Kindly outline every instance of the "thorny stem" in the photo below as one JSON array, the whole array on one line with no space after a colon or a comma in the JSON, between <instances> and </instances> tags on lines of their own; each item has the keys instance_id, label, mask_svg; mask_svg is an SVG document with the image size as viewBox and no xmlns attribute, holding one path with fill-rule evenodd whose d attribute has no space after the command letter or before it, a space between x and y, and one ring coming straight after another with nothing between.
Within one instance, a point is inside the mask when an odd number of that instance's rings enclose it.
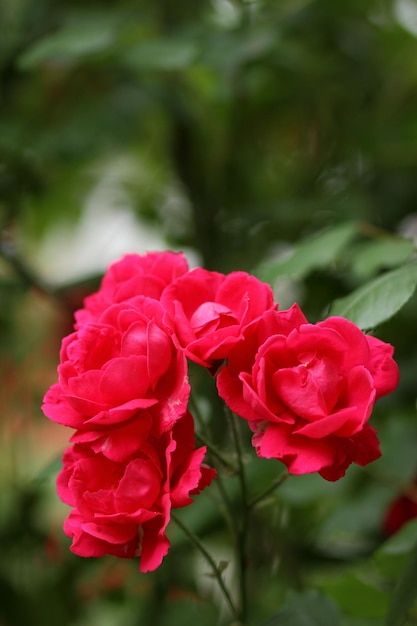
<instances>
[{"instance_id":1,"label":"thorny stem","mask_svg":"<svg viewBox=\"0 0 417 626\"><path fill-rule=\"evenodd\" d=\"M196 535L171 511L171 518L177 525L186 534L189 539L199 551L206 560L210 567L221 589L225 599L234 617L239 620L240 613L233 600L225 584L220 570L213 558Z\"/></svg>"}]
</instances>

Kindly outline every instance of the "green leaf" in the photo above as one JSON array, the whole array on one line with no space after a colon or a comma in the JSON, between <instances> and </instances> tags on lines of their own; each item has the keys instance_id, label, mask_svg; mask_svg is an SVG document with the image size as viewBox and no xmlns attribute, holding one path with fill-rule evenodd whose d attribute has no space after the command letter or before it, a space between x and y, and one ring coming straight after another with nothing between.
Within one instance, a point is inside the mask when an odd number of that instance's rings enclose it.
<instances>
[{"instance_id":1,"label":"green leaf","mask_svg":"<svg viewBox=\"0 0 417 626\"><path fill-rule=\"evenodd\" d=\"M291 600L287 604L282 611L263 624L261 626L339 626L341 623L341 617L337 609L332 600L314 590L310 590L302 594L292 594Z\"/></svg>"},{"instance_id":2,"label":"green leaf","mask_svg":"<svg viewBox=\"0 0 417 626\"><path fill-rule=\"evenodd\" d=\"M389 610L386 623L386 626L402 626L406 622L409 611L417 597L417 545L415 545L411 555L401 577L398 582Z\"/></svg>"},{"instance_id":3,"label":"green leaf","mask_svg":"<svg viewBox=\"0 0 417 626\"><path fill-rule=\"evenodd\" d=\"M29 70L44 62L76 60L87 56L105 51L114 43L115 35L114 29L111 23L91 23L89 20L83 23L73 23L68 25L61 30L48 36L37 42L19 57L18 62L20 69L25 70Z\"/></svg>"},{"instance_id":4,"label":"green leaf","mask_svg":"<svg viewBox=\"0 0 417 626\"><path fill-rule=\"evenodd\" d=\"M161 38L143 42L131 48L125 55L125 62L134 69L145 70L179 70L188 67L194 60L198 50L195 42L184 38L179 39L169 38Z\"/></svg>"},{"instance_id":5,"label":"green leaf","mask_svg":"<svg viewBox=\"0 0 417 626\"><path fill-rule=\"evenodd\" d=\"M385 578L393 581L397 581L406 564L409 554L417 544L417 520L413 520L408 523L397 533L391 537L377 550L373 556L373 561L379 574Z\"/></svg>"},{"instance_id":6,"label":"green leaf","mask_svg":"<svg viewBox=\"0 0 417 626\"><path fill-rule=\"evenodd\" d=\"M330 310L330 315L339 315L347 318L364 330L371 329L392 317L411 297L416 287L417 281L417 264L410 264L395 270L385 273L374 280L365 284L347 296L334 302Z\"/></svg>"},{"instance_id":7,"label":"green leaf","mask_svg":"<svg viewBox=\"0 0 417 626\"><path fill-rule=\"evenodd\" d=\"M259 265L255 272L259 279L272 283L280 276L293 276L298 278L302 278L315 269L328 266L336 260L342 251L355 235L357 231L357 227L355 223L348 222L316 235L313 238L303 241L295 247L289 256L277 261L268 261Z\"/></svg>"},{"instance_id":8,"label":"green leaf","mask_svg":"<svg viewBox=\"0 0 417 626\"><path fill-rule=\"evenodd\" d=\"M217 568L220 573L222 573L227 569L230 562L231 561L224 560L220 560L218 564L217 563ZM210 578L214 578L216 577L214 573L212 572L209 572L205 573L205 576Z\"/></svg>"},{"instance_id":9,"label":"green leaf","mask_svg":"<svg viewBox=\"0 0 417 626\"><path fill-rule=\"evenodd\" d=\"M357 275L365 278L369 278L382 268L389 268L397 266L409 259L413 253L415 248L412 240L398 237L392 237L367 242L358 246L353 255L352 268Z\"/></svg>"},{"instance_id":10,"label":"green leaf","mask_svg":"<svg viewBox=\"0 0 417 626\"><path fill-rule=\"evenodd\" d=\"M320 584L320 588L335 601L340 609L345 615L360 618L381 618L385 616L388 606L388 599L387 594L369 581L358 572L349 572L341 576L337 577L333 576L327 580ZM352 603L352 598L356 599Z\"/></svg>"}]
</instances>

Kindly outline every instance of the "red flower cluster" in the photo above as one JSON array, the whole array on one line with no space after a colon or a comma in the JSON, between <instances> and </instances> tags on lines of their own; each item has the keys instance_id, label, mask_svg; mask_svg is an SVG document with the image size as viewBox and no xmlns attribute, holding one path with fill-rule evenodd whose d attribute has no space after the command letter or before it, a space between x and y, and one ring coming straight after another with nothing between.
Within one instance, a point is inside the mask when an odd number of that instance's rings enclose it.
<instances>
[{"instance_id":1,"label":"red flower cluster","mask_svg":"<svg viewBox=\"0 0 417 626\"><path fill-rule=\"evenodd\" d=\"M254 433L253 444L259 457L280 459L293 474L317 472L331 482L343 476L350 463L365 465L381 455L375 430L368 424L375 399L392 391L398 383L398 369L394 361L392 346L365 334L350 321L336 316L314 325L308 322L298 306L279 312L270 287L247 273L237 271L227 275L202 269L189 270L183 255L169 252L126 256L110 267L98 292L86 298L84 308L76 313L75 332L63 340L58 371L60 380L46 393L43 409L48 418L76 429L57 484L60 497L73 508L65 524L65 532L73 538L72 551L83 556L97 556L107 553L123 556L140 555L141 571L156 569L170 546L165 533L171 509L189 504L192 496L209 484L215 472L202 464L205 448L195 449L193 419L187 408L190 389L187 373L187 358L217 374L217 390L230 409L246 420Z\"/></svg>"},{"instance_id":2,"label":"red flower cluster","mask_svg":"<svg viewBox=\"0 0 417 626\"><path fill-rule=\"evenodd\" d=\"M63 339L58 370L59 380L45 395L43 411L51 419L75 429L71 447L65 452L57 486L61 499L73 508L64 525L64 530L73 540L71 549L76 554L87 557L108 554L127 557L140 555L140 568L143 572L157 568L168 551L169 543L165 533L172 509L190 504L193 496L210 483L216 471L202 464L206 448L195 448L193 419L187 409L190 387L188 381L186 357L173 343L173 325L159 301L163 288L188 269L184 255L169 253L151 253L145 256L128 255L109 269L98 292L85 300L85 308L76 313L76 331Z\"/></svg>"}]
</instances>

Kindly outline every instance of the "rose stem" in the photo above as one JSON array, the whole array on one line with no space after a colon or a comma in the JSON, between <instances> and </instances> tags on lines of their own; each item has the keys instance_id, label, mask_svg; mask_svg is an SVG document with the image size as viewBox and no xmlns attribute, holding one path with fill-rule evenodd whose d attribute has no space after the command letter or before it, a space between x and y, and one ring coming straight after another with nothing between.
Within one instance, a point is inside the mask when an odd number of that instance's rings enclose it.
<instances>
[{"instance_id":1,"label":"rose stem","mask_svg":"<svg viewBox=\"0 0 417 626\"><path fill-rule=\"evenodd\" d=\"M248 504L248 508L249 510L253 509L256 505L272 493L289 478L289 474L284 471L277 477L269 487L259 494L252 499Z\"/></svg>"},{"instance_id":2,"label":"rose stem","mask_svg":"<svg viewBox=\"0 0 417 626\"><path fill-rule=\"evenodd\" d=\"M228 589L227 588L222 577L222 573L216 564L213 558L196 535L171 511L171 519L177 524L203 556L212 569L213 574L217 580L226 601L233 615L237 619L239 619L239 612L232 599Z\"/></svg>"},{"instance_id":3,"label":"rose stem","mask_svg":"<svg viewBox=\"0 0 417 626\"><path fill-rule=\"evenodd\" d=\"M239 571L240 609L240 618L242 623L246 623L247 613L246 564L246 547L248 528L248 510L247 489L243 458L243 454L237 421L237 417L234 413L227 409L227 413L229 420L233 439L236 451L238 463L238 472L241 494L241 511L240 520L237 526L237 539L236 546Z\"/></svg>"},{"instance_id":4,"label":"rose stem","mask_svg":"<svg viewBox=\"0 0 417 626\"><path fill-rule=\"evenodd\" d=\"M196 439L201 443L206 446L209 452L222 463L224 467L234 474L237 474L237 468L233 464L211 441L208 436L202 432L196 432L195 435ZM201 429L207 431L202 415L193 395L190 395L190 404L192 413L199 425Z\"/></svg>"}]
</instances>

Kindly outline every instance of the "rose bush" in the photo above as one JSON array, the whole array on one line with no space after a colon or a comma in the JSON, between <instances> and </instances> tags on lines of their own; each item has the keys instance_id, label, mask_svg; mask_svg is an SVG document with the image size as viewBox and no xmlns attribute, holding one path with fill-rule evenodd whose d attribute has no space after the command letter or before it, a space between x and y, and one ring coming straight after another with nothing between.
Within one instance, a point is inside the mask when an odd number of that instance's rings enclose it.
<instances>
[{"instance_id":1,"label":"rose bush","mask_svg":"<svg viewBox=\"0 0 417 626\"><path fill-rule=\"evenodd\" d=\"M63 340L58 369L58 383L52 386L45 396L43 410L50 419L76 429L88 430L118 425L130 419L139 411L150 412L162 431L170 427L186 410L190 389L188 381L186 358L175 347L171 337L172 331L163 320L165 313L159 302L149 298L138 296L127 301L109 306L94 323L87 323Z\"/></svg>"},{"instance_id":2,"label":"rose bush","mask_svg":"<svg viewBox=\"0 0 417 626\"><path fill-rule=\"evenodd\" d=\"M95 557L109 554L121 557L140 556L140 569L144 572L158 568L170 545L165 531L170 519L170 509L186 506L192 502L192 496L209 484L216 472L202 464L206 448L195 449L193 420L188 412L174 424L173 428L159 436L149 433L148 437L137 443L137 448L127 455L123 449L116 460L111 460L102 453L94 451L89 445L78 443L66 451L63 458L63 468L57 479L58 493L63 501L73 508L64 524L65 533L72 538L71 550L76 554L86 557Z\"/></svg>"},{"instance_id":3,"label":"rose bush","mask_svg":"<svg viewBox=\"0 0 417 626\"><path fill-rule=\"evenodd\" d=\"M381 455L376 432L368 423L376 399L392 391L399 382L392 346L365 334L348 320L337 316L311 325L297 304L285 311L278 311L269 286L243 271L226 275L198 268L189 272L184 256L171 253L152 253L144 256L128 255L110 267L98 292L86 299L84 308L76 313L76 331L63 339L57 381L46 393L42 410L51 419L74 429L57 484L59 496L72 508L63 528L72 539L72 551L84 557L108 554L124 557L140 556L140 570L147 571L158 567L170 546L166 533L172 509L190 504L193 496L210 483L216 471L202 464L206 448L195 448L193 419L187 408L190 392L187 357L217 376L217 390L231 410L246 420L253 432L252 442L259 457L280 459L294 475L315 472L331 482L341 477L352 462L364 466ZM211 453L220 454L214 445Z\"/></svg>"},{"instance_id":4,"label":"rose bush","mask_svg":"<svg viewBox=\"0 0 417 626\"><path fill-rule=\"evenodd\" d=\"M219 373L217 385L220 395L234 412L248 420L254 433L253 443L259 456L280 459L293 474L317 472L328 480L334 481L343 476L350 463L365 465L381 456L375 430L368 423L375 399L392 391L398 383L398 369L392 357L393 347L365 334L345 318L333 317L317 324L309 324L296 304L289 311L266 313L257 324L253 324L246 329L245 340L232 349L227 366Z\"/></svg>"},{"instance_id":5,"label":"rose bush","mask_svg":"<svg viewBox=\"0 0 417 626\"><path fill-rule=\"evenodd\" d=\"M276 308L271 287L245 272L233 272L227 275L198 268L187 273L171 283L162 293L161 302L174 321L175 327L175 336L179 346L183 349L187 357L206 368L212 368L216 363L228 357L231 347L241 340L243 331L247 325L259 317L267 310Z\"/></svg>"}]
</instances>

